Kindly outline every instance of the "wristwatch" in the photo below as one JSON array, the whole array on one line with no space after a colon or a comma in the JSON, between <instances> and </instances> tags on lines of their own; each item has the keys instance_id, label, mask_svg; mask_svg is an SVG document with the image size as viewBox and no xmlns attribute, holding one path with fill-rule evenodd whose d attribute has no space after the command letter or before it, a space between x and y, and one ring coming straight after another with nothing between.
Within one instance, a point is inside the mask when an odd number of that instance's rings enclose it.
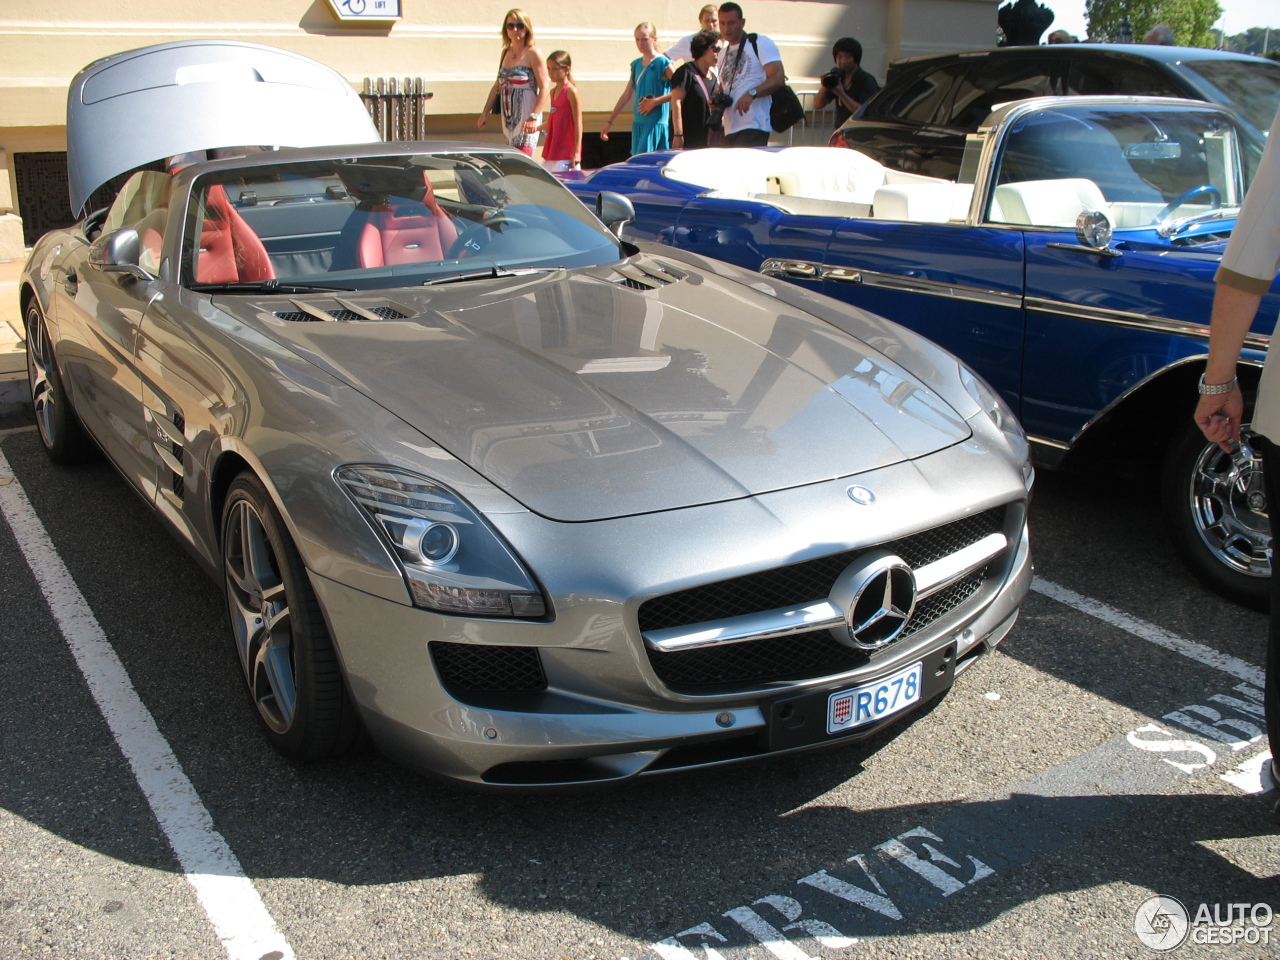
<instances>
[{"instance_id":1,"label":"wristwatch","mask_svg":"<svg viewBox=\"0 0 1280 960\"><path fill-rule=\"evenodd\" d=\"M543 115L539 112L532 112L528 115L528 119L537 122L541 121Z\"/></svg>"},{"instance_id":2,"label":"wristwatch","mask_svg":"<svg viewBox=\"0 0 1280 960\"><path fill-rule=\"evenodd\" d=\"M758 97L757 88L753 87L747 91L748 95L754 99Z\"/></svg>"},{"instance_id":3,"label":"wristwatch","mask_svg":"<svg viewBox=\"0 0 1280 960\"><path fill-rule=\"evenodd\" d=\"M1206 384L1203 373L1200 377L1198 385L1198 392L1202 395L1219 395L1229 393L1237 387L1237 378L1235 377L1225 383L1215 384Z\"/></svg>"}]
</instances>

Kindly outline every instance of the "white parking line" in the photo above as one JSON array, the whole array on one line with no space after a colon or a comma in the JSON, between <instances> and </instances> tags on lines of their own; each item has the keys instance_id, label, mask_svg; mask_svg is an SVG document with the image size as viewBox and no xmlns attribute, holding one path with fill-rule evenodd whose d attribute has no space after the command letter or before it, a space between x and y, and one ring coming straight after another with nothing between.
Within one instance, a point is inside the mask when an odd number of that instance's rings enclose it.
<instances>
[{"instance_id":1,"label":"white parking line","mask_svg":"<svg viewBox=\"0 0 1280 960\"><path fill-rule=\"evenodd\" d=\"M122 664L53 545L1 450L0 482L0 511L7 521L100 710L179 861L230 960L291 960L295 955L226 841L215 829L210 815L134 688Z\"/></svg>"},{"instance_id":2,"label":"white parking line","mask_svg":"<svg viewBox=\"0 0 1280 960\"><path fill-rule=\"evenodd\" d=\"M1199 643L1178 636L1160 627L1132 616L1098 601L1036 576L1032 584L1033 590L1140 638L1251 683L1260 687L1264 686L1264 672L1258 667Z\"/></svg>"}]
</instances>

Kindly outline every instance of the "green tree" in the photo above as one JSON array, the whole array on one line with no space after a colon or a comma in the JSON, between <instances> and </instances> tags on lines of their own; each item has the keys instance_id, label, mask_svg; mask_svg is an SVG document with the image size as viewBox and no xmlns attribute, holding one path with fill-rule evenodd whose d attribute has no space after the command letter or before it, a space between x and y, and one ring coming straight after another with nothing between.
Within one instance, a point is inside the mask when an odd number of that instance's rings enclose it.
<instances>
[{"instance_id":1,"label":"green tree","mask_svg":"<svg viewBox=\"0 0 1280 960\"><path fill-rule=\"evenodd\" d=\"M1211 28L1223 11L1216 0L1086 0L1086 14L1090 39L1116 41L1122 19L1127 17L1130 23L1133 42L1138 42L1155 24L1166 23L1173 29L1176 44L1184 46L1212 47L1216 45L1216 35Z\"/></svg>"}]
</instances>

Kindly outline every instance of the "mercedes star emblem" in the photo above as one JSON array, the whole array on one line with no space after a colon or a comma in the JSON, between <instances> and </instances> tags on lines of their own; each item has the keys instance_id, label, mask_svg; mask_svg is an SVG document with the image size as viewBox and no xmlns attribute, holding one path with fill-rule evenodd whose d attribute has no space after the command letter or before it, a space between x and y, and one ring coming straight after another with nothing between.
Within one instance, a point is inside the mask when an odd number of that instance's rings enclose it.
<instances>
[{"instance_id":1,"label":"mercedes star emblem","mask_svg":"<svg viewBox=\"0 0 1280 960\"><path fill-rule=\"evenodd\" d=\"M902 559L884 550L878 550L861 557L840 574L832 588L830 599L845 616L845 625L831 631L838 641L864 650L874 650L886 646L901 635L914 610L916 597L916 585L913 571Z\"/></svg>"}]
</instances>

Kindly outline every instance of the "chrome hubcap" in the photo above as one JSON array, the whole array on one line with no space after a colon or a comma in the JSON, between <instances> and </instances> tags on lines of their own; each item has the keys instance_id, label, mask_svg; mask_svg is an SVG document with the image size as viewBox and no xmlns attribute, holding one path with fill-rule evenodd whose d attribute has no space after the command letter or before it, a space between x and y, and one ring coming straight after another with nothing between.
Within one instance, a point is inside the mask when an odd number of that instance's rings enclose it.
<instances>
[{"instance_id":1,"label":"chrome hubcap","mask_svg":"<svg viewBox=\"0 0 1280 960\"><path fill-rule=\"evenodd\" d=\"M53 446L55 442L56 418L55 395L50 377L52 354L46 328L38 314L34 310L28 314L27 335L27 364L30 389L36 422L45 446Z\"/></svg>"},{"instance_id":2,"label":"chrome hubcap","mask_svg":"<svg viewBox=\"0 0 1280 960\"><path fill-rule=\"evenodd\" d=\"M1266 577L1271 575L1270 530L1264 489L1261 457L1254 453L1249 444L1251 437L1246 433L1245 442L1231 455L1208 443L1195 463L1190 482L1190 506L1193 522L1201 538L1215 556L1230 569L1249 576Z\"/></svg>"},{"instance_id":3,"label":"chrome hubcap","mask_svg":"<svg viewBox=\"0 0 1280 960\"><path fill-rule=\"evenodd\" d=\"M268 539L260 516L250 503L241 499L233 505L226 531L225 562L228 602L235 642L251 693L260 713L270 729L278 733L286 733L293 722L297 698L292 656L291 615L277 557Z\"/></svg>"}]
</instances>

